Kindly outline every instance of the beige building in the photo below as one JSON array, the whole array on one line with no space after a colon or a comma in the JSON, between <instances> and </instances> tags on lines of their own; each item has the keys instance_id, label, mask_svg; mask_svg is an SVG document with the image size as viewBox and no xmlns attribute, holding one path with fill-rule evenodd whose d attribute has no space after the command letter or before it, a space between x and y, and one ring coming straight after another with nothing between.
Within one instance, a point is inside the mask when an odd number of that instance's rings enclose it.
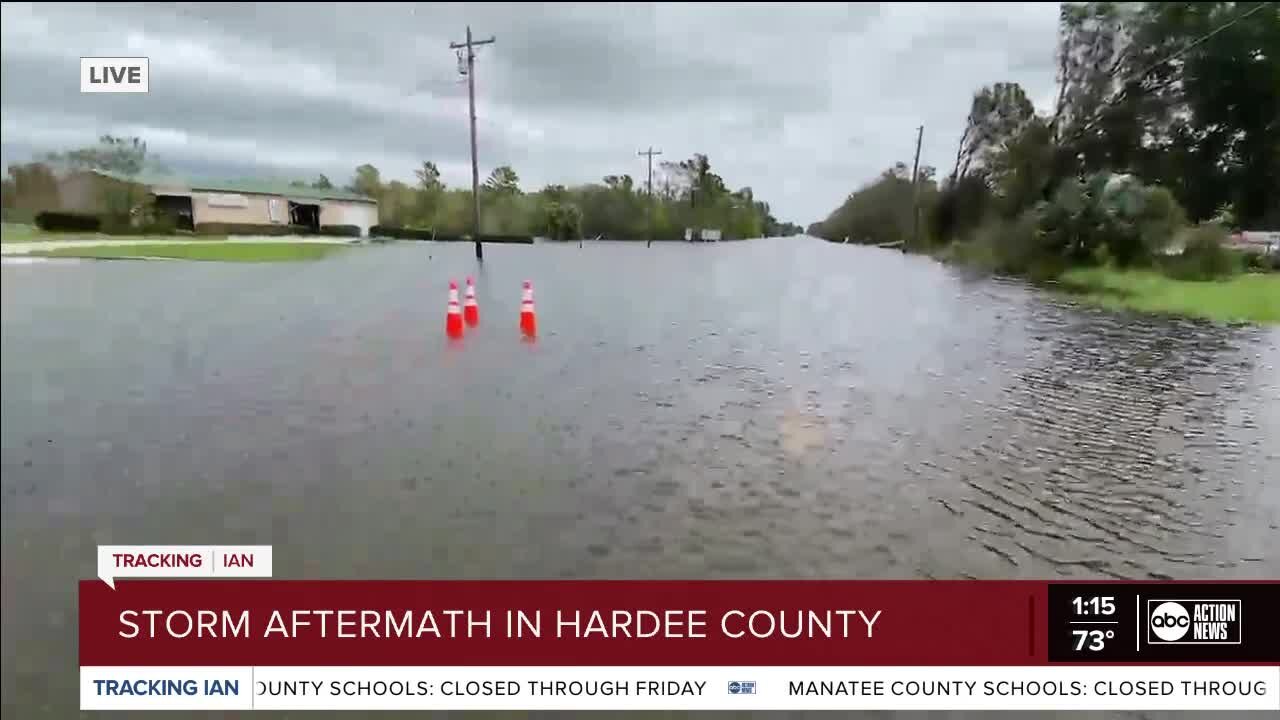
<instances>
[{"instance_id":1,"label":"beige building","mask_svg":"<svg viewBox=\"0 0 1280 720\"><path fill-rule=\"evenodd\" d=\"M180 228L191 229L205 223L227 223L257 225L297 225L316 232L321 226L348 225L359 227L362 235L369 235L369 228L378 224L378 208L375 199L344 190L293 186L286 183L258 180L195 180L170 176L142 175L131 177L96 170L70 174L59 183L61 203L65 209L84 212L103 212L120 198L154 196L157 208L175 217Z\"/></svg>"}]
</instances>

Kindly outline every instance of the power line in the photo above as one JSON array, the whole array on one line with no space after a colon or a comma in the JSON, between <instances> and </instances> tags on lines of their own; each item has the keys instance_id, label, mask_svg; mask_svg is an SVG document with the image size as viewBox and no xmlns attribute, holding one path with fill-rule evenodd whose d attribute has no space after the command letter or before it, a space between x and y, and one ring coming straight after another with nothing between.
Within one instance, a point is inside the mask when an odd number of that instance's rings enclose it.
<instances>
[{"instance_id":1,"label":"power line","mask_svg":"<svg viewBox=\"0 0 1280 720\"><path fill-rule=\"evenodd\" d=\"M1161 65L1177 58L1226 29L1269 6L1277 4L1273 1L1265 2L1210 31L1172 54L1134 74L1128 76L1119 82L1120 87L1103 101L1101 106L1104 110L1117 104L1128 95L1130 82L1141 80L1148 73ZM1076 138L1093 129L1102 116L1098 115L1087 122L1076 126L1071 135ZM1158 88L1138 87L1139 91L1145 93ZM1057 124L1056 114L1053 123ZM1060 106L1058 112L1062 112Z\"/></svg>"},{"instance_id":2,"label":"power line","mask_svg":"<svg viewBox=\"0 0 1280 720\"><path fill-rule=\"evenodd\" d=\"M1125 79L1124 84L1143 77L1150 71L1161 65L1177 58L1226 29L1271 5L1275 5L1275 2L1264 2L1251 10L1242 14L1195 40L1180 50L1153 64L1141 71Z\"/></svg>"}]
</instances>

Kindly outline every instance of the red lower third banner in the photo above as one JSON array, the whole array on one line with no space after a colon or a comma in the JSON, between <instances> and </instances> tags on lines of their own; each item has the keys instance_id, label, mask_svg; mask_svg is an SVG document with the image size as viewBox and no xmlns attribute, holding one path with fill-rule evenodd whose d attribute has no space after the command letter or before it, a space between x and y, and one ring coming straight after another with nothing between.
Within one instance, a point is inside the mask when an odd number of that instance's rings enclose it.
<instances>
[{"instance_id":1,"label":"red lower third banner","mask_svg":"<svg viewBox=\"0 0 1280 720\"><path fill-rule=\"evenodd\" d=\"M83 665L515 665L860 665L1020 665L1046 662L1047 642L1043 627L1048 595L1045 583L995 582L914 583L904 582L448 581L118 581L116 591L95 580L80 584L80 656Z\"/></svg>"},{"instance_id":2,"label":"red lower third banner","mask_svg":"<svg viewBox=\"0 0 1280 720\"><path fill-rule=\"evenodd\" d=\"M98 580L80 584L80 656L83 709L725 709L1280 709L1280 584L1270 582L1208 583L1068 583L1021 581L403 581L117 580L115 590Z\"/></svg>"}]
</instances>

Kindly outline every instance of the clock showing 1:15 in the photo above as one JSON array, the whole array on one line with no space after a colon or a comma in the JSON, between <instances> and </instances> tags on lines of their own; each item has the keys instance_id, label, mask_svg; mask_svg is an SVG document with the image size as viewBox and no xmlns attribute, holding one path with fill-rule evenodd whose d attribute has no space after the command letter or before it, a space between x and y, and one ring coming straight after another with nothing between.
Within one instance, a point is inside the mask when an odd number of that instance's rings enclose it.
<instances>
[{"instance_id":1,"label":"clock showing 1:15","mask_svg":"<svg viewBox=\"0 0 1280 720\"><path fill-rule=\"evenodd\" d=\"M1072 599L1072 605L1077 616L1109 616L1115 613L1114 596L1101 596L1083 597L1077 596Z\"/></svg>"}]
</instances>

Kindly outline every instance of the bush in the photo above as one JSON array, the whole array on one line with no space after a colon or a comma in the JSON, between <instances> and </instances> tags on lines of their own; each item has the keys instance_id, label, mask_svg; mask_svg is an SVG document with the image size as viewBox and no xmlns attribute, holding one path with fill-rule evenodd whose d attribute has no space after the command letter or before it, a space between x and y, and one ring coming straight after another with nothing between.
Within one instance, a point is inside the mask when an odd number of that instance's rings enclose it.
<instances>
[{"instance_id":1,"label":"bush","mask_svg":"<svg viewBox=\"0 0 1280 720\"><path fill-rule=\"evenodd\" d=\"M992 195L982 174L966 176L944 187L939 194L937 201L930 212L929 223L938 241L945 242L967 239L982 223L983 218L987 215Z\"/></svg>"},{"instance_id":2,"label":"bush","mask_svg":"<svg viewBox=\"0 0 1280 720\"><path fill-rule=\"evenodd\" d=\"M99 230L105 234L114 235L127 235L136 234L137 231L132 224L128 215L122 215L111 213L100 215L101 225Z\"/></svg>"},{"instance_id":3,"label":"bush","mask_svg":"<svg viewBox=\"0 0 1280 720\"><path fill-rule=\"evenodd\" d=\"M1238 252L1240 264L1245 272L1265 272L1269 270L1268 265L1268 257L1262 253L1248 252Z\"/></svg>"},{"instance_id":4,"label":"bush","mask_svg":"<svg viewBox=\"0 0 1280 720\"><path fill-rule=\"evenodd\" d=\"M1042 237L1044 250L1062 256L1074 264L1089 264L1099 255L1104 238L1108 233L1109 218L1097 202L1100 189L1095 182L1089 184L1068 180L1059 185L1051 200L1039 203L1029 214L1035 218L1037 228Z\"/></svg>"},{"instance_id":5,"label":"bush","mask_svg":"<svg viewBox=\"0 0 1280 720\"><path fill-rule=\"evenodd\" d=\"M575 205L551 201L544 206L541 221L542 231L546 233L549 238L556 240L568 240L581 238L582 211Z\"/></svg>"},{"instance_id":6,"label":"bush","mask_svg":"<svg viewBox=\"0 0 1280 720\"><path fill-rule=\"evenodd\" d=\"M0 213L0 218L3 222L29 225L34 224L36 214L33 210L18 208L4 208Z\"/></svg>"},{"instance_id":7,"label":"bush","mask_svg":"<svg viewBox=\"0 0 1280 720\"><path fill-rule=\"evenodd\" d=\"M347 237L360 237L362 234L360 226L351 225L321 225L319 231L319 235Z\"/></svg>"},{"instance_id":8,"label":"bush","mask_svg":"<svg viewBox=\"0 0 1280 720\"><path fill-rule=\"evenodd\" d=\"M972 240L959 243L958 257L964 262L998 274L1021 275L1036 281L1050 280L1057 277L1067 266L1066 259L1059 249L1051 244L1051 238L1039 229L1037 217L1030 212L1011 220L993 215L974 231Z\"/></svg>"},{"instance_id":9,"label":"bush","mask_svg":"<svg viewBox=\"0 0 1280 720\"><path fill-rule=\"evenodd\" d=\"M196 234L211 235L263 235L276 236L309 234L310 230L307 226L292 225L238 223L206 222L195 224L195 230Z\"/></svg>"},{"instance_id":10,"label":"bush","mask_svg":"<svg viewBox=\"0 0 1280 720\"><path fill-rule=\"evenodd\" d=\"M1174 279L1202 281L1217 279L1240 271L1240 263L1225 246L1226 231L1220 226L1215 224L1201 224L1190 232L1184 249L1181 255L1170 257L1165 263L1165 273Z\"/></svg>"},{"instance_id":11,"label":"bush","mask_svg":"<svg viewBox=\"0 0 1280 720\"><path fill-rule=\"evenodd\" d=\"M1083 181L1068 181L1060 184L1050 201L1041 203L1034 209L1039 229L1045 236L1044 250L1051 251L1074 264L1113 263L1120 268L1147 264L1165 248L1185 222L1185 213L1166 188L1146 186L1131 176L1098 174Z\"/></svg>"},{"instance_id":12,"label":"bush","mask_svg":"<svg viewBox=\"0 0 1280 720\"><path fill-rule=\"evenodd\" d=\"M1136 217L1136 225L1142 254L1147 257L1155 256L1167 248L1181 229L1185 227L1187 221L1186 214L1170 191L1163 187L1153 187L1146 190L1141 210Z\"/></svg>"},{"instance_id":13,"label":"bush","mask_svg":"<svg viewBox=\"0 0 1280 720\"><path fill-rule=\"evenodd\" d=\"M158 214L141 224L137 229L138 233L146 235L169 235L176 234L177 230L177 219L171 216L162 214Z\"/></svg>"},{"instance_id":14,"label":"bush","mask_svg":"<svg viewBox=\"0 0 1280 720\"><path fill-rule=\"evenodd\" d=\"M370 236L385 237L399 239L420 240L445 239L436 236L432 230L413 229L400 227L382 226L373 226L370 230Z\"/></svg>"},{"instance_id":15,"label":"bush","mask_svg":"<svg viewBox=\"0 0 1280 720\"><path fill-rule=\"evenodd\" d=\"M1237 251L1239 258L1239 263L1245 272L1265 273L1280 271L1280 252L1267 253L1247 251Z\"/></svg>"},{"instance_id":16,"label":"bush","mask_svg":"<svg viewBox=\"0 0 1280 720\"><path fill-rule=\"evenodd\" d=\"M97 232L103 223L97 215L81 213L46 211L37 214L35 218L36 224L40 229L53 232Z\"/></svg>"}]
</instances>

